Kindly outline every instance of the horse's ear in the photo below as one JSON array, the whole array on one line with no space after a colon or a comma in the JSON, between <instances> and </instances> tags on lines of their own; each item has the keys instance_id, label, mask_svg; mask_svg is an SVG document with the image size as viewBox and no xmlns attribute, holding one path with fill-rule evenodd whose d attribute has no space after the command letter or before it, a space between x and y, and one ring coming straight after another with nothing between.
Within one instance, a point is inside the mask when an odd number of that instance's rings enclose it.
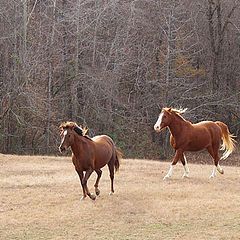
<instances>
[{"instance_id":1,"label":"horse's ear","mask_svg":"<svg viewBox=\"0 0 240 240\"><path fill-rule=\"evenodd\" d=\"M61 123L59 127L59 128L62 132L64 129L64 123Z\"/></svg>"},{"instance_id":2,"label":"horse's ear","mask_svg":"<svg viewBox=\"0 0 240 240\"><path fill-rule=\"evenodd\" d=\"M170 113L172 112L172 107L170 107L166 110Z\"/></svg>"}]
</instances>

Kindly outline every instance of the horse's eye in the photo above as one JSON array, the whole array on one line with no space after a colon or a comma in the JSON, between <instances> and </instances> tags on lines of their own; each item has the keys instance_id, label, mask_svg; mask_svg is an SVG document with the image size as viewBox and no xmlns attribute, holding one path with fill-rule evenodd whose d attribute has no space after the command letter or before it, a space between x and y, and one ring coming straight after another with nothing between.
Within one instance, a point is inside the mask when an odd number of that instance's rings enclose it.
<instances>
[{"instance_id":1,"label":"horse's eye","mask_svg":"<svg viewBox=\"0 0 240 240\"><path fill-rule=\"evenodd\" d=\"M71 135L69 133L68 137L70 138Z\"/></svg>"},{"instance_id":2,"label":"horse's eye","mask_svg":"<svg viewBox=\"0 0 240 240\"><path fill-rule=\"evenodd\" d=\"M163 119L166 119L166 116L164 114Z\"/></svg>"}]
</instances>

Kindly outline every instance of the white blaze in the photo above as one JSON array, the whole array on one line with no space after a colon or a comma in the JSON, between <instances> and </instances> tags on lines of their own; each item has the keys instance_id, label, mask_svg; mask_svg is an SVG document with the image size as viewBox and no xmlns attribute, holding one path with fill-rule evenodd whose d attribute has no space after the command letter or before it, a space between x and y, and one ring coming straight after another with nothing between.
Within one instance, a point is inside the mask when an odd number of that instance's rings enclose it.
<instances>
[{"instance_id":1,"label":"white blaze","mask_svg":"<svg viewBox=\"0 0 240 240\"><path fill-rule=\"evenodd\" d=\"M157 129L160 130L160 127L164 113L162 112L159 116L158 120L157 121L154 126L154 130L157 131Z\"/></svg>"},{"instance_id":2,"label":"white blaze","mask_svg":"<svg viewBox=\"0 0 240 240\"><path fill-rule=\"evenodd\" d=\"M62 144L67 134L67 130L65 130L63 134L64 136L62 139L61 144Z\"/></svg>"}]
</instances>

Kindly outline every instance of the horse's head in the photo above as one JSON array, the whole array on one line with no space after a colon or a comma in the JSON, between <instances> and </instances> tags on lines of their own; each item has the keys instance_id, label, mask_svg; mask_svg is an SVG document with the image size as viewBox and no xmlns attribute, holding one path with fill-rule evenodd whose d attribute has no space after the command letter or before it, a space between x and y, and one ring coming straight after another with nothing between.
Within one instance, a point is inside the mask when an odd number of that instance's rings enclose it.
<instances>
[{"instance_id":1,"label":"horse's head","mask_svg":"<svg viewBox=\"0 0 240 240\"><path fill-rule=\"evenodd\" d=\"M76 123L72 122L65 122L67 123L63 123L60 125L61 135L61 143L59 147L59 149L61 153L65 152L68 147L71 146L74 140L74 136L73 131L76 126Z\"/></svg>"},{"instance_id":2,"label":"horse's head","mask_svg":"<svg viewBox=\"0 0 240 240\"><path fill-rule=\"evenodd\" d=\"M172 115L172 108L163 108L160 114L159 115L158 119L154 126L154 130L157 132L160 132L163 128L168 127L172 120L171 113Z\"/></svg>"},{"instance_id":3,"label":"horse's head","mask_svg":"<svg viewBox=\"0 0 240 240\"><path fill-rule=\"evenodd\" d=\"M188 108L182 109L175 109L171 107L169 108L164 107L161 112L159 116L157 121L154 126L154 130L157 132L159 132L163 129L168 126L173 122L176 115L178 116L184 113L187 109Z\"/></svg>"}]
</instances>

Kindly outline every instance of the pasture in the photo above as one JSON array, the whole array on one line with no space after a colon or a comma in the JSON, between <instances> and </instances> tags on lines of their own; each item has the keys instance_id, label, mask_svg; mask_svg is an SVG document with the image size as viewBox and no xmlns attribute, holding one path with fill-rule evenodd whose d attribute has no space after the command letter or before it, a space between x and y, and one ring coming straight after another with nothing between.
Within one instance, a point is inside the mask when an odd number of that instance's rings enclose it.
<instances>
[{"instance_id":1,"label":"pasture","mask_svg":"<svg viewBox=\"0 0 240 240\"><path fill-rule=\"evenodd\" d=\"M220 162L224 170L224 175L217 174L216 178L209 179L213 165L192 164L189 159L190 179L181 179L183 168L179 162L171 178L166 181L161 180L169 168L169 162L164 162L129 159L122 159L120 170L115 176L115 192L114 196L109 196L110 184L107 167L103 168L103 173L99 188L102 192L95 202L88 198L83 201L79 201L82 193L78 176L69 157L25 156L4 155L0 154L0 240L13 239L52 239L56 240L69 239L104 239L108 240L163 239L223 239L240 239L240 166L224 166L224 162ZM94 172L88 182L89 189L93 192L96 175Z\"/></svg>"}]
</instances>

